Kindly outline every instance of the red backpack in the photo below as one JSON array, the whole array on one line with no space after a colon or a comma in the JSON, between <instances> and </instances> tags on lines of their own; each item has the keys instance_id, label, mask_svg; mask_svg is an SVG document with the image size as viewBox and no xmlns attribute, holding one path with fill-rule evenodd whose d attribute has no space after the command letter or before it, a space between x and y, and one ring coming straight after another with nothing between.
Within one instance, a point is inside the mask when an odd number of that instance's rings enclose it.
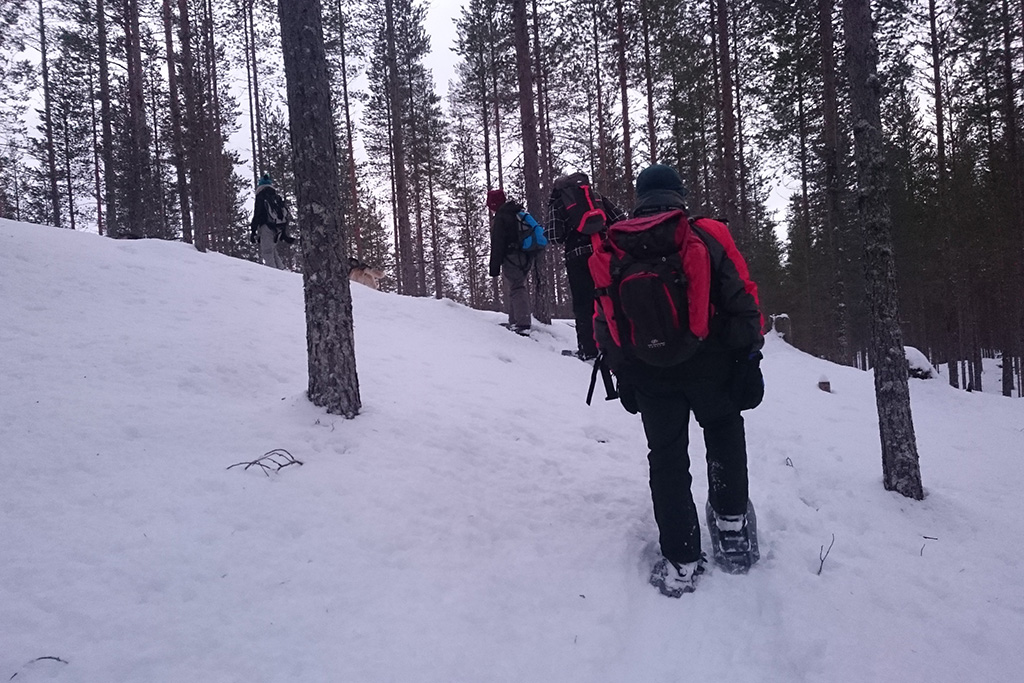
<instances>
[{"instance_id":1,"label":"red backpack","mask_svg":"<svg viewBox=\"0 0 1024 683\"><path fill-rule=\"evenodd\" d=\"M711 260L707 246L694 229L685 211L676 210L620 222L609 225L606 238L596 235L592 238L594 250L588 262L595 286L596 305L603 314L613 342L628 357L656 367L669 367L691 358L709 333L709 324L713 312L710 300Z\"/></svg>"},{"instance_id":2,"label":"red backpack","mask_svg":"<svg viewBox=\"0 0 1024 683\"><path fill-rule=\"evenodd\" d=\"M559 195L566 214L565 223L565 228L570 231L577 231L585 235L591 235L605 231L608 220L601 197L590 185L585 174L577 173L567 177L560 182L556 182L553 188ZM558 235L557 239L563 242L567 235Z\"/></svg>"}]
</instances>

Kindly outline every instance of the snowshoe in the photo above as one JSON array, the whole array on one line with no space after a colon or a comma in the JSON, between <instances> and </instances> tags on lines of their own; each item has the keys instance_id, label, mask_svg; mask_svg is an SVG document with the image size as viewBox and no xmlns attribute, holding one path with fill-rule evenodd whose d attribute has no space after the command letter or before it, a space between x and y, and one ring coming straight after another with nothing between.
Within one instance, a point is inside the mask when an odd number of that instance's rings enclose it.
<instances>
[{"instance_id":1,"label":"snowshoe","mask_svg":"<svg viewBox=\"0 0 1024 683\"><path fill-rule=\"evenodd\" d=\"M706 519L712 546L712 558L725 572L733 574L744 574L760 559L756 528L756 517L752 503L748 500L746 514L733 516L719 515L712 508L709 501L706 506Z\"/></svg>"},{"instance_id":2,"label":"snowshoe","mask_svg":"<svg viewBox=\"0 0 1024 683\"><path fill-rule=\"evenodd\" d=\"M705 570L706 557L702 554L701 558L694 562L681 564L663 557L653 566L649 583L658 588L661 593L668 597L679 598L685 593L691 593L695 591L697 581L699 577Z\"/></svg>"}]
</instances>

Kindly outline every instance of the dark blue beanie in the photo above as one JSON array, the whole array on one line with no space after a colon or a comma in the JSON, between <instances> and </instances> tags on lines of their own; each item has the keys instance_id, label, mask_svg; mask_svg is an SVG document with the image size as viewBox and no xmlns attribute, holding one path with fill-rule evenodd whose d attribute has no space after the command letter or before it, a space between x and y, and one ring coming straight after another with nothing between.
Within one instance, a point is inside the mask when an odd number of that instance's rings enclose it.
<instances>
[{"instance_id":1,"label":"dark blue beanie","mask_svg":"<svg viewBox=\"0 0 1024 683\"><path fill-rule=\"evenodd\" d=\"M676 170L669 166L660 164L654 164L643 170L638 176L636 182L636 193L638 201L643 200L645 195L651 195L669 192L677 194L680 202L685 198L688 192Z\"/></svg>"}]
</instances>

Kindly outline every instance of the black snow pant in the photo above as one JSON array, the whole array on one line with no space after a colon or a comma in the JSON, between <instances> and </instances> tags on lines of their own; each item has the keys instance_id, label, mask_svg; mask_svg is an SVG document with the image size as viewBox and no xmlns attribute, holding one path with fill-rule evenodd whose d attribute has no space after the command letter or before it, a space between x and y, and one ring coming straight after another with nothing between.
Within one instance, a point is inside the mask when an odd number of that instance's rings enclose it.
<instances>
[{"instance_id":1,"label":"black snow pant","mask_svg":"<svg viewBox=\"0 0 1024 683\"><path fill-rule=\"evenodd\" d=\"M594 313L594 283L587 263L591 252L588 248L585 253L573 252L567 252L565 258L568 282L572 299L572 306L575 322L575 327L579 352L584 355L592 357L596 356L598 351L594 337L593 317Z\"/></svg>"},{"instance_id":2,"label":"black snow pant","mask_svg":"<svg viewBox=\"0 0 1024 683\"><path fill-rule=\"evenodd\" d=\"M668 559L681 563L696 561L701 555L700 524L691 489L692 480L688 452L688 424L691 410L703 431L706 449L709 486L708 499L718 515L741 515L747 511L748 479L744 423L739 410L728 395L732 368L731 357L724 351L702 351L684 364L685 371L676 375L679 379L636 380L636 396L649 446L650 484L655 517L659 530L662 554Z\"/></svg>"}]
</instances>

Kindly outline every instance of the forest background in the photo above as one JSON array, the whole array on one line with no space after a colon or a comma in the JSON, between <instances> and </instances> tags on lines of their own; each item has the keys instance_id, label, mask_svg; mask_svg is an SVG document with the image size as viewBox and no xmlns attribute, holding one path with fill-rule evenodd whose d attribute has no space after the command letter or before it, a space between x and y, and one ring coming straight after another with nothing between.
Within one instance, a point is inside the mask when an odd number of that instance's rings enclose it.
<instances>
[{"instance_id":1,"label":"forest background","mask_svg":"<svg viewBox=\"0 0 1024 683\"><path fill-rule=\"evenodd\" d=\"M502 307L501 283L487 276L488 221L483 199L487 187L503 187L541 217L551 181L560 174L582 169L618 205L629 207L637 170L654 161L676 166L690 190L690 213L726 218L759 286L766 315L784 314L791 343L824 358L865 368L870 365L863 232L856 210L856 180L841 9L834 0L518 0L470 0L457 10L444 36L427 34L428 4L409 0L322 0L323 21L331 72L332 108L349 255L386 269L385 289L408 295L446 297L483 310ZM294 196L277 3L268 0L6 0L0 6L0 216L124 238L162 238L255 261L247 227L252 183L268 171L286 196ZM980 390L982 357L1001 357L1003 394L1020 396L1024 319L1024 206L1020 144L1024 71L1024 0L881 0L873 2L903 339L945 368L951 385ZM570 317L567 285L557 248L542 263L534 292L538 318ZM431 51L446 50L454 32L455 68L442 97L432 71ZM777 211L780 177L789 191ZM292 252L289 265L301 270L299 249Z\"/></svg>"}]
</instances>

